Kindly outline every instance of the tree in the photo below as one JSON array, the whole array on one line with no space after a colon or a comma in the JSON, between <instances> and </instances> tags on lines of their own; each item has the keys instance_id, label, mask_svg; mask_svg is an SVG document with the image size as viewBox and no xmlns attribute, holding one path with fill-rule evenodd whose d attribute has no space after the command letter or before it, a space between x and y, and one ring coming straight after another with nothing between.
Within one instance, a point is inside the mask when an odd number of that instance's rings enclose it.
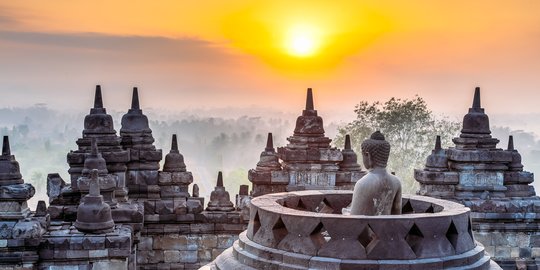
<instances>
[{"instance_id":1,"label":"tree","mask_svg":"<svg viewBox=\"0 0 540 270\"><path fill-rule=\"evenodd\" d=\"M408 193L415 193L417 186L413 172L414 168L423 168L425 160L433 148L436 135L440 135L444 142L449 143L450 139L459 133L460 123L444 117L435 117L427 107L426 102L420 97L416 96L412 100L392 98L384 103L377 102L371 103L364 101L355 106L356 119L339 129L339 133L334 141L335 145L339 147L343 146L345 134L349 134L355 151L357 152L361 162L361 142L370 136L374 131L379 130L384 134L386 139L392 146L390 157L388 164L388 170L395 173L402 180L403 192Z\"/></svg>"}]
</instances>

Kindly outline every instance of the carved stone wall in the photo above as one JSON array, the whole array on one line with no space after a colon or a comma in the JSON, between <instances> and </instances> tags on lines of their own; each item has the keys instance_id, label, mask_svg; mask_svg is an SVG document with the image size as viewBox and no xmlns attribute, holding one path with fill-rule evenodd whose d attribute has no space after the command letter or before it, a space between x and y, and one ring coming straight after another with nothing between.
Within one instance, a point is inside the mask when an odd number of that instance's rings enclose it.
<instances>
[{"instance_id":1,"label":"carved stone wall","mask_svg":"<svg viewBox=\"0 0 540 270\"><path fill-rule=\"evenodd\" d=\"M534 180L534 174L523 170L520 153L514 148L512 135L510 136L507 149L497 148L498 139L491 136L489 128L489 119L480 102L480 89L476 88L472 105L463 119L463 128L459 136L453 139L454 147L442 148L440 137L437 137L434 150L427 158L425 168L414 170L414 177L421 184L417 194L456 201L470 208L474 233L495 261L505 269L539 269L540 263L537 258L540 254L540 216L540 199L535 193L534 188L531 184Z\"/></svg>"},{"instance_id":2,"label":"carved stone wall","mask_svg":"<svg viewBox=\"0 0 540 270\"><path fill-rule=\"evenodd\" d=\"M466 269L499 269L484 253L484 247L475 243L468 209L456 203L419 196L403 196L403 215L368 216L358 215L342 215L340 210L351 202L352 191L302 191L266 195L252 199L251 216L247 231L242 233L238 241L215 260L208 268L225 269L270 269L277 267L288 269L439 269L447 268Z\"/></svg>"}]
</instances>

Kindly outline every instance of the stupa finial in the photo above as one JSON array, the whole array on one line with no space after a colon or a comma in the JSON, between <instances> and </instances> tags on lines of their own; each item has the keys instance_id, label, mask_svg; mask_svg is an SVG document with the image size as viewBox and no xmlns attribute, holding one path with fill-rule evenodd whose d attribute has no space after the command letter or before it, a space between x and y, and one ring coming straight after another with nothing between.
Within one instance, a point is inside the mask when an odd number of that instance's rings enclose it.
<instances>
[{"instance_id":1,"label":"stupa finial","mask_svg":"<svg viewBox=\"0 0 540 270\"><path fill-rule=\"evenodd\" d=\"M219 171L217 179L217 182L216 187L223 187L223 180L222 173L223 172Z\"/></svg>"},{"instance_id":2,"label":"stupa finial","mask_svg":"<svg viewBox=\"0 0 540 270\"><path fill-rule=\"evenodd\" d=\"M308 88L307 90L306 105L305 110L314 110L313 96L312 92L312 88Z\"/></svg>"},{"instance_id":3,"label":"stupa finial","mask_svg":"<svg viewBox=\"0 0 540 270\"><path fill-rule=\"evenodd\" d=\"M103 108L103 104L102 97L101 87L100 85L96 85L95 95L94 104L94 108Z\"/></svg>"},{"instance_id":4,"label":"stupa finial","mask_svg":"<svg viewBox=\"0 0 540 270\"><path fill-rule=\"evenodd\" d=\"M440 135L437 135L436 138L435 146L435 150L437 151L442 149L441 143L441 139Z\"/></svg>"},{"instance_id":5,"label":"stupa finial","mask_svg":"<svg viewBox=\"0 0 540 270\"><path fill-rule=\"evenodd\" d=\"M273 142L273 138L272 133L268 133L267 141L265 151L273 151L274 149Z\"/></svg>"},{"instance_id":6,"label":"stupa finial","mask_svg":"<svg viewBox=\"0 0 540 270\"><path fill-rule=\"evenodd\" d=\"M133 90L132 100L131 109L138 110L140 110L139 100L138 89L137 87L134 87Z\"/></svg>"},{"instance_id":7,"label":"stupa finial","mask_svg":"<svg viewBox=\"0 0 540 270\"><path fill-rule=\"evenodd\" d=\"M179 152L178 147L177 139L177 135L175 134L173 134L172 139L171 148L171 152Z\"/></svg>"},{"instance_id":8,"label":"stupa finial","mask_svg":"<svg viewBox=\"0 0 540 270\"><path fill-rule=\"evenodd\" d=\"M480 87L476 87L475 90L473 102L472 108L481 108L480 91Z\"/></svg>"},{"instance_id":9,"label":"stupa finial","mask_svg":"<svg viewBox=\"0 0 540 270\"><path fill-rule=\"evenodd\" d=\"M515 150L514 146L513 137L511 134L509 137L507 150Z\"/></svg>"},{"instance_id":10,"label":"stupa finial","mask_svg":"<svg viewBox=\"0 0 540 270\"><path fill-rule=\"evenodd\" d=\"M3 139L2 154L3 156L7 156L11 155L9 140L9 138L8 136L4 136Z\"/></svg>"},{"instance_id":11,"label":"stupa finial","mask_svg":"<svg viewBox=\"0 0 540 270\"><path fill-rule=\"evenodd\" d=\"M350 150L352 149L351 145L350 136L348 133L345 137L345 142L344 149L346 150Z\"/></svg>"}]
</instances>

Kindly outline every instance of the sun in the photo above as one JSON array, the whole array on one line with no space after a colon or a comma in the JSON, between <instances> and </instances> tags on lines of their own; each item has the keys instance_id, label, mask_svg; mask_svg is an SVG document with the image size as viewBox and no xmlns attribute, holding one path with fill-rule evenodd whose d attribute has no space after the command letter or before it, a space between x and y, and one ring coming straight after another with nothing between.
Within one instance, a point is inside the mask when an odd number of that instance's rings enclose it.
<instances>
[{"instance_id":1,"label":"sun","mask_svg":"<svg viewBox=\"0 0 540 270\"><path fill-rule=\"evenodd\" d=\"M290 51L293 55L300 56L309 56L313 54L314 52L315 44L313 39L309 37L304 35L300 35L292 38L290 46Z\"/></svg>"},{"instance_id":2,"label":"sun","mask_svg":"<svg viewBox=\"0 0 540 270\"><path fill-rule=\"evenodd\" d=\"M309 57L315 55L320 45L320 41L318 32L316 28L304 25L297 25L290 28L286 39L285 48L286 52L290 55L297 57Z\"/></svg>"}]
</instances>

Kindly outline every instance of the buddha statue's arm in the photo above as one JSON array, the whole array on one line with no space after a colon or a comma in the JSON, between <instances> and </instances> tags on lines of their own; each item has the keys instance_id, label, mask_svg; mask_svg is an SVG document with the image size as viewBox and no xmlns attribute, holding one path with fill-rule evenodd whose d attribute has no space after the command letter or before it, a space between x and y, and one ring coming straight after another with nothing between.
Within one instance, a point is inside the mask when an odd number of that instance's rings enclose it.
<instances>
[{"instance_id":1,"label":"buddha statue's arm","mask_svg":"<svg viewBox=\"0 0 540 270\"><path fill-rule=\"evenodd\" d=\"M401 185L398 185L398 188L392 205L391 214L393 215L397 215L401 214L401 209L402 209L401 205L402 197Z\"/></svg>"},{"instance_id":2,"label":"buddha statue's arm","mask_svg":"<svg viewBox=\"0 0 540 270\"><path fill-rule=\"evenodd\" d=\"M373 198L372 197L368 198L368 196L369 192L366 192L367 187L364 185L364 178L361 178L356 184L353 192L353 196L351 206L350 214L353 215L367 215L366 210L367 206L371 205L374 203L369 201Z\"/></svg>"}]
</instances>

